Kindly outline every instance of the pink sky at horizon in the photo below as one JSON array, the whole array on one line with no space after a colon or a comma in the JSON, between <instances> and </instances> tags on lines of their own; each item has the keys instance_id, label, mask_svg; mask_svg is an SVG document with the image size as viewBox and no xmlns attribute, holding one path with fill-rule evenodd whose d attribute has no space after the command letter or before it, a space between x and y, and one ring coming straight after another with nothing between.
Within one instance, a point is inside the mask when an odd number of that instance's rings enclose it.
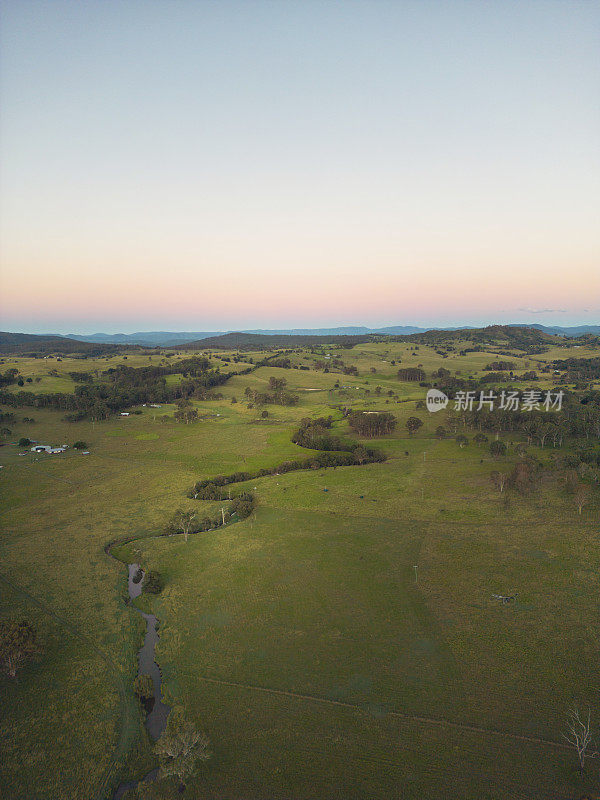
<instances>
[{"instance_id":1,"label":"pink sky at horizon","mask_svg":"<svg viewBox=\"0 0 600 800\"><path fill-rule=\"evenodd\" d=\"M412 0L333 3L191 2L149 4L135 0L114 4L30 0L5 4L0 39L0 172L0 328L28 332L92 332L399 325L435 326L519 322L566 325L600 324L600 140L598 39L600 6L574 0L430 4Z\"/></svg>"}]
</instances>

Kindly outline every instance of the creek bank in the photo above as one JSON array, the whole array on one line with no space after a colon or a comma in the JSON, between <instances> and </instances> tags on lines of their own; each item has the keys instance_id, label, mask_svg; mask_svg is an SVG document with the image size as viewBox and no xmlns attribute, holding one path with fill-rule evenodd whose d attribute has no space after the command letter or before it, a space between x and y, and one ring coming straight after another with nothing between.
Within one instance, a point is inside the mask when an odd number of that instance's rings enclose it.
<instances>
[{"instance_id":1,"label":"creek bank","mask_svg":"<svg viewBox=\"0 0 600 800\"><path fill-rule=\"evenodd\" d=\"M155 615L143 612L131 602L141 595L144 575L138 563L129 563L128 568L128 605L144 618L146 625L146 631L143 644L138 654L138 675L149 674L152 680L153 688L153 699L144 705L148 711L145 724L152 741L157 741L165 729L171 708L162 701L161 690L161 675L160 670L155 660L155 649L159 638L158 631L159 623ZM139 783L155 781L158 775L158 768L154 768L139 780L123 782L119 784L113 796L113 800L121 800L127 791L135 788Z\"/></svg>"}]
</instances>

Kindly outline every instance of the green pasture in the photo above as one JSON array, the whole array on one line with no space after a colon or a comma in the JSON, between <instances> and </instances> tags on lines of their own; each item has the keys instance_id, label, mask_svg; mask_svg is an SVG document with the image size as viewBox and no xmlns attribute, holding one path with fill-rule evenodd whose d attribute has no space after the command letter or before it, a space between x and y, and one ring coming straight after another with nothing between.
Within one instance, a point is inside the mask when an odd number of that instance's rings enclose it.
<instances>
[{"instance_id":1,"label":"green pasture","mask_svg":"<svg viewBox=\"0 0 600 800\"><path fill-rule=\"evenodd\" d=\"M575 757L560 745L567 707L574 702L598 715L597 550L598 492L579 516L564 485L550 478L527 496L497 491L489 477L492 470L511 470L520 436L506 435L507 457L498 461L471 440L466 447L433 436L445 416L415 408L426 389L395 379L398 367L422 363L426 373L440 367L476 375L496 356L490 352L440 358L431 347L373 343L346 350L327 350L360 369L358 378L333 372L262 367L216 388L222 400L194 402L202 420L188 425L175 422L173 404L99 422L66 423L56 411L17 408L15 417L34 416L35 424L11 423L13 443L22 435L50 445L85 440L91 454L24 455L6 439L0 450L0 616L27 616L39 629L44 653L22 671L17 684L0 675L0 796L20 800L108 798L119 778L143 774L154 762L132 689L142 622L125 604L126 568L105 554L104 546L115 539L136 538L127 552L165 576L165 590L151 604L161 623L158 656L168 703L181 703L210 737L214 755L182 796L228 800L325 800L411 798L443 800L546 800L600 790L596 766L577 776ZM178 507L193 508L203 517L223 505L186 499L185 491L197 480L242 470L256 470L309 454L289 440L301 417L334 416L333 433L355 438L337 406L390 411L399 419L394 434L367 442L388 454L386 463L273 475L231 487L234 492L250 488L258 505L248 520L189 538L155 538ZM248 409L245 387L266 391L270 377L285 378L299 405ZM5 359L2 370L18 361L19 371L90 371L90 360ZM404 422L414 414L425 423L415 436L409 436ZM323 357L305 350L289 357L306 365ZM178 796L167 783L152 788L155 798ZM514 604L501 605L493 594L517 594ZM547 461L554 451L531 446L530 452ZM521 357L516 371L535 368L531 357ZM214 360L227 372L247 366ZM98 370L118 363L100 358Z\"/></svg>"}]
</instances>

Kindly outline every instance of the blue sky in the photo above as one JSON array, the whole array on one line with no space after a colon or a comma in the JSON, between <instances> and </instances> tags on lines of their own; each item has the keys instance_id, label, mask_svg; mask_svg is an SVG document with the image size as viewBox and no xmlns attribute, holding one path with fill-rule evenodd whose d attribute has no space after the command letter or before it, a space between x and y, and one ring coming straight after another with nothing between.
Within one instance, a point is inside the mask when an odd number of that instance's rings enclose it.
<instances>
[{"instance_id":1,"label":"blue sky","mask_svg":"<svg viewBox=\"0 0 600 800\"><path fill-rule=\"evenodd\" d=\"M19 2L2 2L0 117L0 275L2 327L12 330L76 332L93 330L209 329L355 324L473 324L502 321L597 323L600 319L600 180L599 50L600 4L592 2L427 2L332 2L201 2Z\"/></svg>"}]
</instances>

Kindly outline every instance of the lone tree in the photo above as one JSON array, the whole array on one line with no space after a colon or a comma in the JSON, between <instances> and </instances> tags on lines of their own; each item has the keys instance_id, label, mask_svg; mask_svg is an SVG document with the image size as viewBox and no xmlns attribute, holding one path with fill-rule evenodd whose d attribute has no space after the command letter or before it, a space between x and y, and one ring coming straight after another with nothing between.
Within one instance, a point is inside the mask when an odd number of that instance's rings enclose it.
<instances>
[{"instance_id":1,"label":"lone tree","mask_svg":"<svg viewBox=\"0 0 600 800\"><path fill-rule=\"evenodd\" d=\"M160 777L174 776L179 779L181 785L185 786L185 781L195 773L197 761L208 761L211 756L208 737L196 729L192 722L186 718L182 707L175 707L169 715L165 731L155 746L155 751L160 761Z\"/></svg>"},{"instance_id":2,"label":"lone tree","mask_svg":"<svg viewBox=\"0 0 600 800\"><path fill-rule=\"evenodd\" d=\"M504 473L498 471L494 471L490 474L490 478L493 484L498 491L502 493L503 492L508 480L508 475Z\"/></svg>"},{"instance_id":3,"label":"lone tree","mask_svg":"<svg viewBox=\"0 0 600 800\"><path fill-rule=\"evenodd\" d=\"M19 621L8 621L0 623L0 664L9 677L16 678L17 671L28 661L41 650L36 641L36 631L33 626L24 620Z\"/></svg>"},{"instance_id":4,"label":"lone tree","mask_svg":"<svg viewBox=\"0 0 600 800\"><path fill-rule=\"evenodd\" d=\"M591 730L591 714L589 708L586 716L581 716L579 710L574 707L569 710L567 717L567 732L562 734L563 738L575 749L578 759L580 772L583 774L586 758L592 758L597 756L598 752L589 752L593 745L593 740Z\"/></svg>"},{"instance_id":5,"label":"lone tree","mask_svg":"<svg viewBox=\"0 0 600 800\"><path fill-rule=\"evenodd\" d=\"M506 455L506 445L500 440L493 440L490 445L490 452L493 457L497 459L498 458Z\"/></svg>"},{"instance_id":6,"label":"lone tree","mask_svg":"<svg viewBox=\"0 0 600 800\"><path fill-rule=\"evenodd\" d=\"M407 419L405 424L410 436L412 436L423 424L422 420L417 417L412 416Z\"/></svg>"},{"instance_id":7,"label":"lone tree","mask_svg":"<svg viewBox=\"0 0 600 800\"><path fill-rule=\"evenodd\" d=\"M587 484L580 484L575 488L574 499L579 515L581 515L583 507L588 503L590 490Z\"/></svg>"},{"instance_id":8,"label":"lone tree","mask_svg":"<svg viewBox=\"0 0 600 800\"><path fill-rule=\"evenodd\" d=\"M195 512L187 509L181 509L176 511L172 519L172 528L177 532L183 533L185 541L187 542L189 534L193 532L194 522L197 516Z\"/></svg>"},{"instance_id":9,"label":"lone tree","mask_svg":"<svg viewBox=\"0 0 600 800\"><path fill-rule=\"evenodd\" d=\"M83 450L87 449L88 445L85 441L79 440L74 443L73 448L75 449L79 449Z\"/></svg>"}]
</instances>

